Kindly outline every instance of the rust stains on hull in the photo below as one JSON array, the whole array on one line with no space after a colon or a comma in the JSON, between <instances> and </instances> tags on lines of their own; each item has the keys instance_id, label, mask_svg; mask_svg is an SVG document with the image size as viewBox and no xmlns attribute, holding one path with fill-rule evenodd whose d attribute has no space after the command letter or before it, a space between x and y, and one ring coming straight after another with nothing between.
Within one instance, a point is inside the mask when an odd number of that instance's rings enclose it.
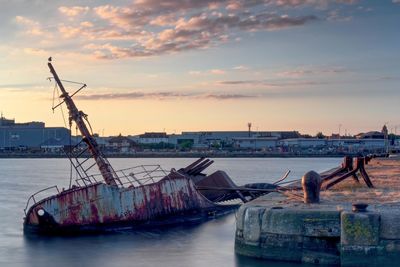
<instances>
[{"instance_id":1,"label":"rust stains on hull","mask_svg":"<svg viewBox=\"0 0 400 267\"><path fill-rule=\"evenodd\" d=\"M228 210L232 210L232 207L215 204L207 199L197 191L193 182L188 178L177 173L171 173L158 182L138 187L121 188L100 183L84 187L74 188L42 200L33 205L28 211L24 221L24 229L43 231L63 231L63 229L95 229L119 226L128 226L157 223L156 221L173 222L175 217L184 222L184 217L195 219L201 219L216 212L221 213Z\"/></svg>"}]
</instances>

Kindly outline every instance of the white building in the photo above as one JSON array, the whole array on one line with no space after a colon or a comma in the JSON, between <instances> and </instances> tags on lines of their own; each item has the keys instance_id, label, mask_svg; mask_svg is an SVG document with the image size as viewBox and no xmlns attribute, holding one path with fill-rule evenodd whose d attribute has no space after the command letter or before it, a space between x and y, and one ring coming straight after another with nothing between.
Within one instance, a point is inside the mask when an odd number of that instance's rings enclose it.
<instances>
[{"instance_id":1,"label":"white building","mask_svg":"<svg viewBox=\"0 0 400 267\"><path fill-rule=\"evenodd\" d=\"M385 139L331 139L327 140L327 147L337 148L341 148L349 151L350 152L360 152L364 151L377 152L381 152L385 151L386 144Z\"/></svg>"},{"instance_id":2,"label":"white building","mask_svg":"<svg viewBox=\"0 0 400 267\"><path fill-rule=\"evenodd\" d=\"M142 144L151 144L168 143L169 141L168 135L164 132L146 132L146 133L139 135L138 142Z\"/></svg>"},{"instance_id":3,"label":"white building","mask_svg":"<svg viewBox=\"0 0 400 267\"><path fill-rule=\"evenodd\" d=\"M326 146L327 139L309 138L293 138L291 139L285 139L280 141L279 144L284 147L292 147L304 149L311 148L317 148Z\"/></svg>"},{"instance_id":4,"label":"white building","mask_svg":"<svg viewBox=\"0 0 400 267\"><path fill-rule=\"evenodd\" d=\"M246 149L274 149L277 147L278 139L277 137L263 137L259 138L255 137L236 137L238 138L233 138L233 142L235 147L237 148Z\"/></svg>"}]
</instances>

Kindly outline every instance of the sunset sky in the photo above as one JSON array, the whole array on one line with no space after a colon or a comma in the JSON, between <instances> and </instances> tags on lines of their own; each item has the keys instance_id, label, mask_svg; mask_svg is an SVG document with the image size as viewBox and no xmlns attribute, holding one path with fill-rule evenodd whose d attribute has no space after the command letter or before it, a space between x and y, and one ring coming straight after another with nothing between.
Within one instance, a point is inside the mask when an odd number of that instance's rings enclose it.
<instances>
[{"instance_id":1,"label":"sunset sky","mask_svg":"<svg viewBox=\"0 0 400 267\"><path fill-rule=\"evenodd\" d=\"M303 133L314 134L321 130L326 134L337 132L355 134L362 131L379 130L387 122L389 130L400 132L400 0L180 0L92 1L0 0L0 109L6 118L15 118L17 122L44 121L49 126L64 126L61 110L51 111L54 83L46 80L50 75L46 64L48 56L52 56L54 65L61 78L88 84L75 98L77 106L88 114L94 130L105 135L126 134L137 134L147 131L165 131L169 133L202 130L247 130L247 122L252 122L254 130L298 130ZM79 88L77 84L64 84L71 93Z\"/></svg>"}]
</instances>

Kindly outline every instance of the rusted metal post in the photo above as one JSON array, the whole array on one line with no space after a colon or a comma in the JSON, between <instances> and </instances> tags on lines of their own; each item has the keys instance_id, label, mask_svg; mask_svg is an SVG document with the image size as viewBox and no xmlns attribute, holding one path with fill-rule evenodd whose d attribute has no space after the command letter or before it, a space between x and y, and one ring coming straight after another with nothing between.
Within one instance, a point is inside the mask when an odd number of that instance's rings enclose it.
<instances>
[{"instance_id":1,"label":"rusted metal post","mask_svg":"<svg viewBox=\"0 0 400 267\"><path fill-rule=\"evenodd\" d=\"M302 185L304 196L304 203L319 203L320 197L321 178L319 174L317 172L313 171L308 171L302 178Z\"/></svg>"},{"instance_id":2,"label":"rusted metal post","mask_svg":"<svg viewBox=\"0 0 400 267\"><path fill-rule=\"evenodd\" d=\"M365 155L364 161L365 165L368 165L369 161L370 163L371 157L370 155L366 156Z\"/></svg>"},{"instance_id":3,"label":"rusted metal post","mask_svg":"<svg viewBox=\"0 0 400 267\"><path fill-rule=\"evenodd\" d=\"M326 185L324 189L326 190L340 182L351 176L355 175L357 170L358 169L353 169L352 171L348 172L334 180Z\"/></svg>"},{"instance_id":4,"label":"rusted metal post","mask_svg":"<svg viewBox=\"0 0 400 267\"><path fill-rule=\"evenodd\" d=\"M351 166L350 164L351 168L347 170L352 171L354 169L356 171L357 171L358 168L356 164L355 169L354 166L354 159L350 157L349 156L351 164ZM359 183L359 179L356 172L354 172L353 172L352 176L353 180L357 183Z\"/></svg>"},{"instance_id":5,"label":"rusted metal post","mask_svg":"<svg viewBox=\"0 0 400 267\"><path fill-rule=\"evenodd\" d=\"M342 163L342 168L348 170L346 171L351 171L353 168L353 158L349 156L345 156Z\"/></svg>"},{"instance_id":6,"label":"rusted metal post","mask_svg":"<svg viewBox=\"0 0 400 267\"><path fill-rule=\"evenodd\" d=\"M351 172L353 169L353 158L349 156L345 156L344 161L342 166L346 171ZM356 172L353 172L352 177L355 182L359 183L359 180L357 175Z\"/></svg>"},{"instance_id":7,"label":"rusted metal post","mask_svg":"<svg viewBox=\"0 0 400 267\"><path fill-rule=\"evenodd\" d=\"M200 158L186 167L182 169L183 171L183 172L187 173L191 170L206 158L202 157Z\"/></svg>"},{"instance_id":8,"label":"rusted metal post","mask_svg":"<svg viewBox=\"0 0 400 267\"><path fill-rule=\"evenodd\" d=\"M202 167L206 165L210 162L210 159L206 159L200 163L196 166L187 172L188 174L193 175L197 175L195 174L199 173L199 170L202 170Z\"/></svg>"},{"instance_id":9,"label":"rusted metal post","mask_svg":"<svg viewBox=\"0 0 400 267\"><path fill-rule=\"evenodd\" d=\"M359 171L363 179L369 188L373 188L374 187L366 171L365 170L364 161L365 159L361 157L358 157L356 161L356 167Z\"/></svg>"},{"instance_id":10,"label":"rusted metal post","mask_svg":"<svg viewBox=\"0 0 400 267\"><path fill-rule=\"evenodd\" d=\"M199 174L215 162L212 160L211 160L209 161L205 164L196 168L191 175L195 175Z\"/></svg>"}]
</instances>

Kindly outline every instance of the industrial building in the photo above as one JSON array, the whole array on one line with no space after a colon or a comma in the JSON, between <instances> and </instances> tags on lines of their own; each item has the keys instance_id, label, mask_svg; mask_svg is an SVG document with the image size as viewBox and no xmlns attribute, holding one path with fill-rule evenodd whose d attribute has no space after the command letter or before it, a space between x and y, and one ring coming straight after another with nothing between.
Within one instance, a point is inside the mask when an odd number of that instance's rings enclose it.
<instances>
[{"instance_id":1,"label":"industrial building","mask_svg":"<svg viewBox=\"0 0 400 267\"><path fill-rule=\"evenodd\" d=\"M21 150L28 148L47 148L62 147L69 144L70 134L69 129L62 127L45 127L45 122L38 122L16 123L14 119L7 119L1 115L0 120L0 149L4 151Z\"/></svg>"},{"instance_id":2,"label":"industrial building","mask_svg":"<svg viewBox=\"0 0 400 267\"><path fill-rule=\"evenodd\" d=\"M294 152L298 151L299 152L307 150L320 151L350 152L354 153L357 152L382 153L386 151L386 140L384 139L367 138L363 139L349 138L327 139L309 138L298 138L296 139L288 139L280 140L278 145L285 149L283 150Z\"/></svg>"},{"instance_id":3,"label":"industrial building","mask_svg":"<svg viewBox=\"0 0 400 267\"><path fill-rule=\"evenodd\" d=\"M257 148L262 148L259 146L265 143L267 148L277 143L274 140L290 138L297 138L301 135L296 131L202 131L200 132L183 132L179 135L170 135L168 142L175 145L178 145L184 142L191 142L194 148L198 148L207 147L215 145L228 146L226 145L253 148L255 143ZM260 141L257 146L257 140Z\"/></svg>"}]
</instances>

